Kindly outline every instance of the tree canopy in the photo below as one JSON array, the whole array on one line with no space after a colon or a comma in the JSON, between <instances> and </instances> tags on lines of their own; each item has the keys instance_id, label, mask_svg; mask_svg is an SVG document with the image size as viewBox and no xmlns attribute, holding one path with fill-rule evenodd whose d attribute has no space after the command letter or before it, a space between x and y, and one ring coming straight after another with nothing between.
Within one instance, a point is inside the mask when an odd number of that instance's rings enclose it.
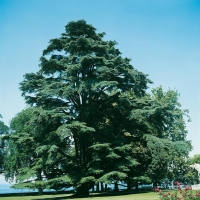
<instances>
[{"instance_id":1,"label":"tree canopy","mask_svg":"<svg viewBox=\"0 0 200 200\"><path fill-rule=\"evenodd\" d=\"M25 74L24 79L19 85L27 104L33 107L19 113L11 122L12 135L6 138L10 141L8 150L16 151L16 155L26 156L29 161L19 162L14 161L13 172L9 172L8 178L13 173L18 176L18 187L43 188L76 187L78 195L86 196L93 185L99 183L114 183L117 191L117 182L122 181L127 183L129 188L140 181L152 181L157 183L166 176L170 165L177 156L187 156L191 147L190 142L186 141L185 117L187 117L187 111L182 109L178 99L177 91L169 90L165 93L161 87L148 91L148 84L153 83L146 74L139 71L132 66L129 58L123 58L120 51L116 48L117 42L103 40L104 33L97 33L95 28L82 20L69 22L65 28L65 32L58 38L50 40L48 47L44 50L41 58L38 72Z\"/></svg>"}]
</instances>

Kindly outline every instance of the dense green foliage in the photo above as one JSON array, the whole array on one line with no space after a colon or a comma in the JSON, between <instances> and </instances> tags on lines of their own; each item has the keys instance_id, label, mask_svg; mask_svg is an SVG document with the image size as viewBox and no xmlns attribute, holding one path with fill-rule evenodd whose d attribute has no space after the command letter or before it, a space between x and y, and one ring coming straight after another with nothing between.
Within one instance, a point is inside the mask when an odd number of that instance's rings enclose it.
<instances>
[{"instance_id":1,"label":"dense green foliage","mask_svg":"<svg viewBox=\"0 0 200 200\"><path fill-rule=\"evenodd\" d=\"M62 161L61 153L55 152L56 148L55 143L56 141L59 146L62 152L62 146L65 141L61 141L55 133L55 129L60 123L55 120L53 121L50 119L44 123L35 122L34 117L37 113L39 109L29 108L24 110L15 116L12 120L10 124L11 134L4 136L4 137L8 142L8 146L6 155L4 159L5 161L5 179L12 181L15 177L17 182L16 188L31 188L33 189L38 188L41 194L42 190L48 186L44 186L42 180L45 174L46 177L52 176L52 173L56 173L58 166L57 159L61 165ZM30 178L34 182L30 184Z\"/></svg>"},{"instance_id":2,"label":"dense green foliage","mask_svg":"<svg viewBox=\"0 0 200 200\"><path fill-rule=\"evenodd\" d=\"M127 183L129 189L140 181L144 182L153 181L156 185L161 179L165 178L174 159L180 156L187 156L191 146L186 140L185 119L187 111L181 109L181 105L178 101L178 92L171 90L164 92L161 87L154 89L147 94L148 84L152 82L147 78L147 75L135 69L130 63L130 59L122 57L120 52L116 47L116 41L103 41L104 33L97 34L95 28L84 21L80 21L67 23L66 32L62 34L60 38L50 40L49 46L44 50L43 55L40 59L40 70L36 73L25 73L24 80L19 85L28 105L33 107L20 112L11 122L12 135L3 138L9 141L7 158L7 179L17 177L18 183L15 187L44 188L57 188L75 186L77 190L77 194L85 196L93 185L99 183L114 183L117 191L117 182L122 181Z\"/></svg>"},{"instance_id":3,"label":"dense green foliage","mask_svg":"<svg viewBox=\"0 0 200 200\"><path fill-rule=\"evenodd\" d=\"M6 141L2 140L1 141L1 137L5 135L6 133L7 135L9 130L8 126L5 125L3 121L0 121L0 173L4 172L4 161L5 151ZM2 117L0 114L0 118Z\"/></svg>"},{"instance_id":4,"label":"dense green foliage","mask_svg":"<svg viewBox=\"0 0 200 200\"><path fill-rule=\"evenodd\" d=\"M191 167L190 166L194 164L200 164L200 155L198 154L197 154L192 157L190 157L187 161L186 159L185 170L183 172L183 180L188 183L191 184L199 184L200 180L200 178L198 174L197 170Z\"/></svg>"}]
</instances>

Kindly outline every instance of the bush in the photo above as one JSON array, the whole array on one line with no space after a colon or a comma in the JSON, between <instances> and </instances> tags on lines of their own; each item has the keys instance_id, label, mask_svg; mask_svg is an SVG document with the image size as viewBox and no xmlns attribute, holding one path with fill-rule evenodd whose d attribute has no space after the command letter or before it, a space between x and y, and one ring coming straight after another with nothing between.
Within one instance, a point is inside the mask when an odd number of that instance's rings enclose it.
<instances>
[{"instance_id":1,"label":"bush","mask_svg":"<svg viewBox=\"0 0 200 200\"><path fill-rule=\"evenodd\" d=\"M177 185L177 190L174 192L164 192L160 189L159 188L155 188L155 190L158 194L160 198L160 200L191 200L195 199L196 200L200 200L200 194L197 190L195 194L194 194L191 187L190 186L186 186L183 190L180 186L180 183L176 182L175 183L176 187Z\"/></svg>"}]
</instances>

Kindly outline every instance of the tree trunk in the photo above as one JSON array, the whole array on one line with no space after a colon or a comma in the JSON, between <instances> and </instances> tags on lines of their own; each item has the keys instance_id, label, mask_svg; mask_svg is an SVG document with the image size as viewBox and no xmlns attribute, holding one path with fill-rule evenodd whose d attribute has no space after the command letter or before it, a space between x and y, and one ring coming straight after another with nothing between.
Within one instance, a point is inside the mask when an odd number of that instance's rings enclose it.
<instances>
[{"instance_id":1,"label":"tree trunk","mask_svg":"<svg viewBox=\"0 0 200 200\"><path fill-rule=\"evenodd\" d=\"M96 192L99 192L99 183L97 183L96 186Z\"/></svg>"},{"instance_id":2,"label":"tree trunk","mask_svg":"<svg viewBox=\"0 0 200 200\"><path fill-rule=\"evenodd\" d=\"M107 191L107 184L105 184L105 191Z\"/></svg>"},{"instance_id":3,"label":"tree trunk","mask_svg":"<svg viewBox=\"0 0 200 200\"><path fill-rule=\"evenodd\" d=\"M138 181L136 181L136 190L138 190Z\"/></svg>"},{"instance_id":4,"label":"tree trunk","mask_svg":"<svg viewBox=\"0 0 200 200\"><path fill-rule=\"evenodd\" d=\"M127 185L127 190L131 190L131 181L129 179Z\"/></svg>"},{"instance_id":5,"label":"tree trunk","mask_svg":"<svg viewBox=\"0 0 200 200\"><path fill-rule=\"evenodd\" d=\"M114 191L117 192L119 191L118 184L117 180L115 183L114 181Z\"/></svg>"},{"instance_id":6,"label":"tree trunk","mask_svg":"<svg viewBox=\"0 0 200 200\"><path fill-rule=\"evenodd\" d=\"M77 186L77 191L75 196L80 197L88 197L89 195L89 190L87 186L87 184L84 184L82 185L78 187Z\"/></svg>"},{"instance_id":7,"label":"tree trunk","mask_svg":"<svg viewBox=\"0 0 200 200\"><path fill-rule=\"evenodd\" d=\"M101 192L105 191L104 190L104 186L102 181L101 183Z\"/></svg>"},{"instance_id":8,"label":"tree trunk","mask_svg":"<svg viewBox=\"0 0 200 200\"><path fill-rule=\"evenodd\" d=\"M153 188L157 188L157 181L156 181L154 182L153 183Z\"/></svg>"},{"instance_id":9,"label":"tree trunk","mask_svg":"<svg viewBox=\"0 0 200 200\"><path fill-rule=\"evenodd\" d=\"M43 195L43 190L40 186L38 189L38 195Z\"/></svg>"},{"instance_id":10,"label":"tree trunk","mask_svg":"<svg viewBox=\"0 0 200 200\"><path fill-rule=\"evenodd\" d=\"M92 192L94 192L94 183L92 187Z\"/></svg>"},{"instance_id":11,"label":"tree trunk","mask_svg":"<svg viewBox=\"0 0 200 200\"><path fill-rule=\"evenodd\" d=\"M42 174L41 170L38 170L37 173L37 180L42 181ZM38 186L38 195L43 195L43 188L40 186Z\"/></svg>"}]
</instances>

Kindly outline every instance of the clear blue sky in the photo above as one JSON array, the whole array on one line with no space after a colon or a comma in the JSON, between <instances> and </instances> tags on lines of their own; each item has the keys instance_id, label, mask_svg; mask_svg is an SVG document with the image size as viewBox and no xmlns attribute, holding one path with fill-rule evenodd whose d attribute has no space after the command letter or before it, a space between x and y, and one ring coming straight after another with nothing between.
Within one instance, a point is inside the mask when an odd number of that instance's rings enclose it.
<instances>
[{"instance_id":1,"label":"clear blue sky","mask_svg":"<svg viewBox=\"0 0 200 200\"><path fill-rule=\"evenodd\" d=\"M0 0L0 92L1 96L0 101L0 111L6 124L19 112L26 106L19 90L19 84L23 79L23 75L28 72L36 72L38 69L39 59L47 45L50 39L58 37L64 31L64 27L69 21L83 19L97 28L97 32L106 32L106 39L117 41L119 50L123 53L123 56L131 58L133 66L137 69L145 73L149 74L149 77L154 83L151 87L163 86L166 91L169 88L178 90L183 108L189 109L192 122L187 124L188 134L188 139L192 141L194 148L190 155L200 154L200 147L199 143L200 139L200 81L200 1L196 0L114 0L5 0Z\"/></svg>"}]
</instances>

